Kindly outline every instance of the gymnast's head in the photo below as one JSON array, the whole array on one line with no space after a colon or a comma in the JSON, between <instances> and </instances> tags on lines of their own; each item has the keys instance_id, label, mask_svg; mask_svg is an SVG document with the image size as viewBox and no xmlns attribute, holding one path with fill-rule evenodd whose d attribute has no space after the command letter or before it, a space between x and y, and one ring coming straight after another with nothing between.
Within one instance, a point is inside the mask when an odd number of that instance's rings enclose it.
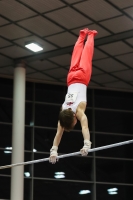
<instances>
[{"instance_id":1,"label":"gymnast's head","mask_svg":"<svg viewBox=\"0 0 133 200\"><path fill-rule=\"evenodd\" d=\"M60 111L59 116L60 125L64 128L64 130L68 132L72 130L76 124L77 122L76 114L70 109L67 109Z\"/></svg>"}]
</instances>

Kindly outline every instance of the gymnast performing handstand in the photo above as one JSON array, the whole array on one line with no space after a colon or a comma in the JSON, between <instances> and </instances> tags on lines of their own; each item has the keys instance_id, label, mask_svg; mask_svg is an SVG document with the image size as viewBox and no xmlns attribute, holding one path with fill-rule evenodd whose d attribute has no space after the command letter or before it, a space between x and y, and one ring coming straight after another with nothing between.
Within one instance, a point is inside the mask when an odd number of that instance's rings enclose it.
<instances>
[{"instance_id":1,"label":"gymnast performing handstand","mask_svg":"<svg viewBox=\"0 0 133 200\"><path fill-rule=\"evenodd\" d=\"M85 114L87 99L86 95L87 89L87 87L90 81L92 70L92 62L94 47L94 37L97 33L97 31L93 30L88 30L90 29L86 28L82 30L81 30L78 38L73 50L70 67L67 78L67 84L68 88L64 103L62 104L62 108L59 114L59 118L58 122L57 131L54 139L52 148L50 150L50 156L49 160L52 164L56 163L58 154L57 151L64 131L71 131L77 123L77 119L80 122L83 136L84 142L83 148L80 151L81 155L84 156L88 154L88 151L91 147L90 135L89 131L88 122L87 116ZM87 39L84 45L84 42L87 37Z\"/></svg>"}]
</instances>

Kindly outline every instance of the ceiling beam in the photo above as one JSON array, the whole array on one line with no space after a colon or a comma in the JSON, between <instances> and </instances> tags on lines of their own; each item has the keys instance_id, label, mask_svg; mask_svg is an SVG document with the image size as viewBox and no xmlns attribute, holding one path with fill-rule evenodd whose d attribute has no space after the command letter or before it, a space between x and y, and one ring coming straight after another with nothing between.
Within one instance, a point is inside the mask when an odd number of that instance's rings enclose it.
<instances>
[{"instance_id":1,"label":"ceiling beam","mask_svg":"<svg viewBox=\"0 0 133 200\"><path fill-rule=\"evenodd\" d=\"M70 46L68 47L62 48L55 50L47 52L40 53L35 55L19 58L14 61L19 62L23 60L28 63L28 62L32 62L38 60L44 60L52 57L59 56L65 54L72 53L73 47L74 46ZM122 32L124 33L119 33L109 36L102 38L96 39L95 42L95 46L98 46L110 43L119 41L127 39L133 37L133 30L129 30L131 31Z\"/></svg>"}]
</instances>

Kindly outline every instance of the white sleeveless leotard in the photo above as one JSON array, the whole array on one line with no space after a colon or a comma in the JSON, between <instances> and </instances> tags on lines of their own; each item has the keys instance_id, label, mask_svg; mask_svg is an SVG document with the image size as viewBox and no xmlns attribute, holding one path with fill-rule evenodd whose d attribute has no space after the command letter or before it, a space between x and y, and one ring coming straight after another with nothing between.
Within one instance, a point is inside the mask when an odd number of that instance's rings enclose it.
<instances>
[{"instance_id":1,"label":"white sleeveless leotard","mask_svg":"<svg viewBox=\"0 0 133 200\"><path fill-rule=\"evenodd\" d=\"M70 108L71 108L74 113L76 113L77 108L80 102L87 102L87 96L86 98L87 94L86 96L87 92L87 86L81 83L76 83L72 84L69 86L68 87L67 93L65 99L64 103L62 105L62 110L64 110Z\"/></svg>"}]
</instances>

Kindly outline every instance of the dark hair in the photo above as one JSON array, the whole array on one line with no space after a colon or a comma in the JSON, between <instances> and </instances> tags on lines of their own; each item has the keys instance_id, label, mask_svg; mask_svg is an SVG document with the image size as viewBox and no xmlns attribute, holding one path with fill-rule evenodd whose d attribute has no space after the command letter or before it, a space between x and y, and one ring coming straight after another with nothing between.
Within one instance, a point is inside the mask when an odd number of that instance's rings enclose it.
<instances>
[{"instance_id":1,"label":"dark hair","mask_svg":"<svg viewBox=\"0 0 133 200\"><path fill-rule=\"evenodd\" d=\"M73 127L74 115L72 114L74 114L72 110L70 109L67 109L60 111L59 116L60 125L67 131L71 131L69 130L73 129Z\"/></svg>"}]
</instances>

